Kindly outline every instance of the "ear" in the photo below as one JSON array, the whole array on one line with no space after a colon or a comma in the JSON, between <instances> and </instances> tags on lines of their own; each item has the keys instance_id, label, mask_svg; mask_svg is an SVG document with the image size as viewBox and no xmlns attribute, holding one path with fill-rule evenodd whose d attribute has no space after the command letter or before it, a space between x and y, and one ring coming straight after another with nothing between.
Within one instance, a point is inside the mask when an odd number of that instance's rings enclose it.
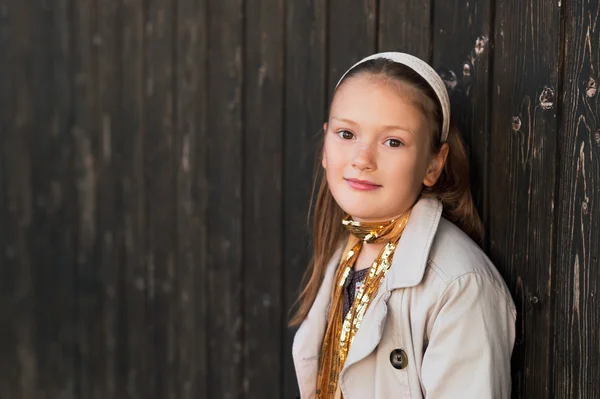
<instances>
[{"instance_id":1,"label":"ear","mask_svg":"<svg viewBox=\"0 0 600 399\"><path fill-rule=\"evenodd\" d=\"M438 179L445 165L449 150L449 145L446 143L444 143L441 148L439 152L433 157L430 163L425 177L423 183L425 186L430 187L434 186Z\"/></svg>"},{"instance_id":2,"label":"ear","mask_svg":"<svg viewBox=\"0 0 600 399\"><path fill-rule=\"evenodd\" d=\"M322 159L322 166L325 170L327 167L327 162L326 157L325 146L323 142ZM327 131L328 125L326 121L323 126L323 134L325 135Z\"/></svg>"}]
</instances>

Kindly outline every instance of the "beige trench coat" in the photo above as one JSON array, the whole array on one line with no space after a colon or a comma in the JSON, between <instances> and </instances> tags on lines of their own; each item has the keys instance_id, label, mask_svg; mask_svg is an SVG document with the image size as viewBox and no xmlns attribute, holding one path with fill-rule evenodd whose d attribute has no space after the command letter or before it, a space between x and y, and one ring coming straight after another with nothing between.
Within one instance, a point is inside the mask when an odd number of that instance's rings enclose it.
<instances>
[{"instance_id":1,"label":"beige trench coat","mask_svg":"<svg viewBox=\"0 0 600 399\"><path fill-rule=\"evenodd\" d=\"M442 204L434 199L420 199L414 207L393 259L391 268L366 313L361 326L357 332L340 376L340 387L345 399L464 398L482 399L491 398L509 398L511 386L510 362L515 336L516 309L504 280L482 250L457 227L442 217ZM293 345L293 355L296 373L302 398L315 398L319 351L326 325L334 272L339 263L343 248L339 248L329 264L324 280L309 314L296 333Z\"/></svg>"}]
</instances>

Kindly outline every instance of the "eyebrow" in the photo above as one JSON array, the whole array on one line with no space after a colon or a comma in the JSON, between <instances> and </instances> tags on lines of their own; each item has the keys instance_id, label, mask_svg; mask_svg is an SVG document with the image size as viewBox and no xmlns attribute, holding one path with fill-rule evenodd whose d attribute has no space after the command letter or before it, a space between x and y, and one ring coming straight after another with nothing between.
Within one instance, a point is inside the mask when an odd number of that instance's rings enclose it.
<instances>
[{"instance_id":1,"label":"eyebrow","mask_svg":"<svg viewBox=\"0 0 600 399\"><path fill-rule=\"evenodd\" d=\"M393 125L384 125L383 128L384 131L393 130L400 130L405 131L412 134L412 135L416 135L415 134L411 129L401 126ZM331 118L332 122L334 120L352 125L356 126L359 124L349 119L348 119L336 117Z\"/></svg>"}]
</instances>

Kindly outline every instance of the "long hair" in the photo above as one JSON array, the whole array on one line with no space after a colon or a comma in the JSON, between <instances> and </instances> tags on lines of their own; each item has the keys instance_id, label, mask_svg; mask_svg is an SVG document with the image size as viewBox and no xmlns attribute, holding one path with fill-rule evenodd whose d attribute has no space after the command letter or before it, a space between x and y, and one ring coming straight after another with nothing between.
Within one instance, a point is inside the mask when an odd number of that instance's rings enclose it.
<instances>
[{"instance_id":1,"label":"long hair","mask_svg":"<svg viewBox=\"0 0 600 399\"><path fill-rule=\"evenodd\" d=\"M344 229L341 223L344 213L333 197L329 189L325 175L320 166L316 166L312 194L314 200L313 215L313 254L303 279L303 287L298 299L299 305L295 314L290 322L290 326L297 326L305 319L314 301L325 274L326 268L334 253L348 233ZM468 156L459 131L452 117L447 140L449 151L443 171L434 186L430 187L423 186L419 198L434 197L443 203L443 216L455 224L480 245L483 235L483 227L472 199L469 182ZM441 132L443 117L440 103L434 90L420 75L409 67L386 59L375 59L360 64L348 72L338 87L352 77L365 74L380 79L400 90L404 98L419 109L430 123L430 152L436 155L442 147ZM322 155L323 135L317 158L319 162Z\"/></svg>"}]
</instances>

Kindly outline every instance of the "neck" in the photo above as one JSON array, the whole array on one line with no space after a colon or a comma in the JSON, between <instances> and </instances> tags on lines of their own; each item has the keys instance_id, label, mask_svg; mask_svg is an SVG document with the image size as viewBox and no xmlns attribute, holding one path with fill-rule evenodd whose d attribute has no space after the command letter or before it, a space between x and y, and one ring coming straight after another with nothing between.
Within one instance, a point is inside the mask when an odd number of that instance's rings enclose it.
<instances>
[{"instance_id":1,"label":"neck","mask_svg":"<svg viewBox=\"0 0 600 399\"><path fill-rule=\"evenodd\" d=\"M354 268L357 271L369 268L387 243L387 242L368 243L363 243L362 247L355 263Z\"/></svg>"},{"instance_id":2,"label":"neck","mask_svg":"<svg viewBox=\"0 0 600 399\"><path fill-rule=\"evenodd\" d=\"M404 213L400 213L402 214L396 215L394 217L374 219L359 218L359 217L350 216L354 221L362 223L385 223L390 221L391 220L395 220L401 217Z\"/></svg>"}]
</instances>

